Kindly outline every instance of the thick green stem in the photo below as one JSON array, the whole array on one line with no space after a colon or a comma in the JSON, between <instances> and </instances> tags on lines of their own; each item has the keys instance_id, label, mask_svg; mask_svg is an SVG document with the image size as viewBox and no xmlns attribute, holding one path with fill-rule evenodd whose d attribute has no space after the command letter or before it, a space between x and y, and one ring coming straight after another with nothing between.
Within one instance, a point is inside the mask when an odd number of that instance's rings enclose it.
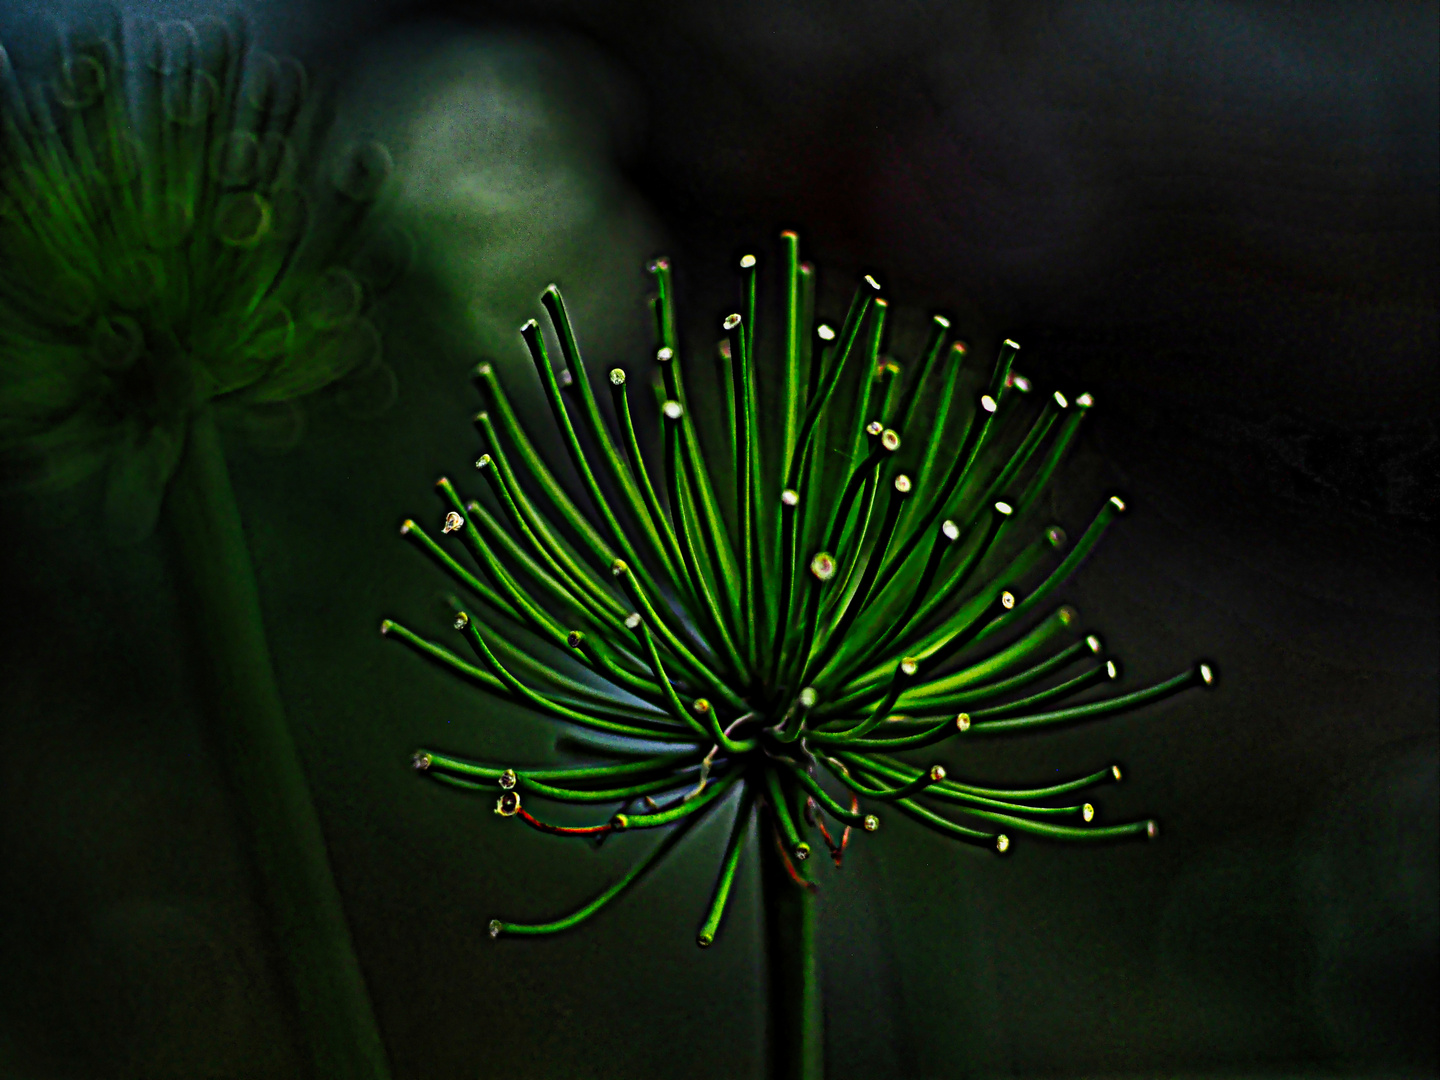
<instances>
[{"instance_id":1,"label":"thick green stem","mask_svg":"<svg viewBox=\"0 0 1440 1080\"><path fill-rule=\"evenodd\" d=\"M191 424L183 456L166 497L163 514L181 568L194 637L205 664L206 689L229 777L242 812L284 967L301 1036L315 1077L381 1080L389 1075L387 1060L330 867L318 819L282 706L262 622L255 580L218 433L209 412L199 413Z\"/></svg>"},{"instance_id":2,"label":"thick green stem","mask_svg":"<svg viewBox=\"0 0 1440 1080\"><path fill-rule=\"evenodd\" d=\"M762 818L758 837L761 856L761 888L768 986L767 1019L767 1052L770 1080L824 1080L823 1018L816 952L816 899L813 889L800 886L791 874L791 869L806 879L806 864L791 857L787 868L773 817L768 811Z\"/></svg>"}]
</instances>

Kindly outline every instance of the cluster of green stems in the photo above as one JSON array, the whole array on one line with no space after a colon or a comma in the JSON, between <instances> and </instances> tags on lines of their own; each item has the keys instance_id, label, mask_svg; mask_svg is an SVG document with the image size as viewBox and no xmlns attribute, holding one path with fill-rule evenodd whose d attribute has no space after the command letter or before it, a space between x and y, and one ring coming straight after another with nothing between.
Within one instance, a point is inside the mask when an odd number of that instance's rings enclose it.
<instances>
[{"instance_id":1,"label":"cluster of green stems","mask_svg":"<svg viewBox=\"0 0 1440 1080\"><path fill-rule=\"evenodd\" d=\"M709 946L723 921L754 810L793 882L812 889L805 864L817 833L838 865L852 828L874 832L889 807L953 838L1006 852L1015 834L1088 841L1157 835L1153 819L1101 825L1086 791L1121 779L1115 764L1041 787L993 787L952 779L941 762L913 762L900 755L988 735L1037 730L1132 710L1215 677L1205 663L1128 694L1087 692L1119 676L1118 666L1066 605L1033 620L1125 507L1113 496L1055 566L1042 569L1068 541L1057 526L1010 544L1072 443L1091 397L1031 399L1029 381L1011 370L1019 346L1007 340L980 381L967 377L968 352L937 315L910 380L882 353L888 306L874 277L863 277L839 331L815 320L815 275L790 232L783 235L780 407L762 438L762 385L756 358L756 258L741 259L740 310L724 319L716 364L722 430L708 433L720 450L706 454L684 382L669 261L653 262L660 454L644 453L623 368L609 370L610 417L602 409L557 287L542 296L564 367L535 320L521 328L572 473L547 464L488 361L474 375L487 407L474 419L485 446L474 465L491 492L489 505L465 498L448 478L437 481L445 515L440 539L408 519L400 531L471 595L454 602L454 621L476 663L388 618L381 631L495 694L571 725L598 763L545 769L481 763L426 747L414 755L415 768L451 787L499 793L495 811L551 834L602 839L611 832L668 828L663 840L608 889L568 915L545 922L491 921L491 936L547 934L571 928L607 906L715 808L735 803L728 843L697 941ZM537 801L606 807L589 826L558 825L530 813ZM469 569L441 541L453 535L474 559Z\"/></svg>"}]
</instances>

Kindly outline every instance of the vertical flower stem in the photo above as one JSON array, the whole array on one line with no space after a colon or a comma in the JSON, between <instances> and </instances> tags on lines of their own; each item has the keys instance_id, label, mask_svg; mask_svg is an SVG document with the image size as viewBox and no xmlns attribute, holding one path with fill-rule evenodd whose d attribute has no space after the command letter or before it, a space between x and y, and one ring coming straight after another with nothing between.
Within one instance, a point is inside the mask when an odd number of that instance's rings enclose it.
<instances>
[{"instance_id":1,"label":"vertical flower stem","mask_svg":"<svg viewBox=\"0 0 1440 1080\"><path fill-rule=\"evenodd\" d=\"M194 637L205 663L206 690L229 778L245 823L292 999L291 1004L315 1077L381 1080L389 1075L388 1063L329 864L319 821L284 713L263 626L254 575L214 419L203 410L191 422L182 458L166 497L163 514L181 570Z\"/></svg>"},{"instance_id":2,"label":"vertical flower stem","mask_svg":"<svg viewBox=\"0 0 1440 1080\"><path fill-rule=\"evenodd\" d=\"M767 1052L770 1080L824 1080L823 1018L816 950L816 903L814 891L797 883L791 871L808 881L805 864L791 858L788 866L776 839L777 829L768 808L762 819L758 837L761 854L761 889L768 988L767 1017Z\"/></svg>"}]
</instances>

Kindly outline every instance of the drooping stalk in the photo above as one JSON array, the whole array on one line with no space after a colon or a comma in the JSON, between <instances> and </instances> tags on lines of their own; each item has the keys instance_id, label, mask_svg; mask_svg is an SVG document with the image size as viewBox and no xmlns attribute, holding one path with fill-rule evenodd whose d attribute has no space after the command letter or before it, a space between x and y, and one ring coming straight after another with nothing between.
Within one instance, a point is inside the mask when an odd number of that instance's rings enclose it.
<instances>
[{"instance_id":1,"label":"drooping stalk","mask_svg":"<svg viewBox=\"0 0 1440 1080\"><path fill-rule=\"evenodd\" d=\"M253 570L220 439L212 417L207 409L192 419L182 457L166 497L162 511L183 576L186 604L205 669L206 694L231 786L240 806L304 1046L314 1077L380 1080L390 1075L386 1056L331 869L317 814L283 709L267 643Z\"/></svg>"}]
</instances>

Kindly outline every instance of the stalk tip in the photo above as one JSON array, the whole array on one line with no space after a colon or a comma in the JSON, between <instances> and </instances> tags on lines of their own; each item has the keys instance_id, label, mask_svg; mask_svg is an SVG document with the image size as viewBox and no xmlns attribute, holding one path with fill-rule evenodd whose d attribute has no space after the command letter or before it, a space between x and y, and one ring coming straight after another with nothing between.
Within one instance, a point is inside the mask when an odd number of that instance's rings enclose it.
<instances>
[{"instance_id":1,"label":"stalk tip","mask_svg":"<svg viewBox=\"0 0 1440 1080\"><path fill-rule=\"evenodd\" d=\"M1098 655L1102 652L1103 646L1103 642L1097 635L1091 634L1084 639L1087 646L1093 654Z\"/></svg>"},{"instance_id":2,"label":"stalk tip","mask_svg":"<svg viewBox=\"0 0 1440 1080\"><path fill-rule=\"evenodd\" d=\"M947 778L947 772L943 765L939 764L934 764L929 771L929 777L932 782L939 782Z\"/></svg>"},{"instance_id":3,"label":"stalk tip","mask_svg":"<svg viewBox=\"0 0 1440 1080\"><path fill-rule=\"evenodd\" d=\"M830 553L822 551L816 554L810 563L810 571L819 581L824 582L829 580L834 576L836 569L836 561Z\"/></svg>"},{"instance_id":4,"label":"stalk tip","mask_svg":"<svg viewBox=\"0 0 1440 1080\"><path fill-rule=\"evenodd\" d=\"M567 645L571 648L579 648L585 639L584 632L577 630L571 630L567 636Z\"/></svg>"},{"instance_id":5,"label":"stalk tip","mask_svg":"<svg viewBox=\"0 0 1440 1080\"><path fill-rule=\"evenodd\" d=\"M899 433L892 429L885 429L881 434L881 445L888 451L893 452L899 448L901 441Z\"/></svg>"},{"instance_id":6,"label":"stalk tip","mask_svg":"<svg viewBox=\"0 0 1440 1080\"><path fill-rule=\"evenodd\" d=\"M941 523L941 532L947 541L953 542L959 538L960 532L959 526L952 520L947 519Z\"/></svg>"},{"instance_id":7,"label":"stalk tip","mask_svg":"<svg viewBox=\"0 0 1440 1080\"><path fill-rule=\"evenodd\" d=\"M809 857L811 849L807 842L801 841L795 845L794 853L798 861L805 861Z\"/></svg>"},{"instance_id":8,"label":"stalk tip","mask_svg":"<svg viewBox=\"0 0 1440 1080\"><path fill-rule=\"evenodd\" d=\"M502 773L498 779L499 786L505 791L510 791L514 790L518 782L518 778L516 772L513 768L507 768Z\"/></svg>"},{"instance_id":9,"label":"stalk tip","mask_svg":"<svg viewBox=\"0 0 1440 1080\"><path fill-rule=\"evenodd\" d=\"M1125 503L1119 496L1112 496L1109 500L1110 504L1114 507L1117 512L1124 512L1127 508Z\"/></svg>"},{"instance_id":10,"label":"stalk tip","mask_svg":"<svg viewBox=\"0 0 1440 1080\"><path fill-rule=\"evenodd\" d=\"M388 636L389 632L393 629L394 625L393 621L388 619L383 619L380 625L380 632L382 636Z\"/></svg>"},{"instance_id":11,"label":"stalk tip","mask_svg":"<svg viewBox=\"0 0 1440 1080\"><path fill-rule=\"evenodd\" d=\"M869 814L864 817L862 824L866 832L873 832L877 831L880 825L880 821L877 815Z\"/></svg>"},{"instance_id":12,"label":"stalk tip","mask_svg":"<svg viewBox=\"0 0 1440 1080\"><path fill-rule=\"evenodd\" d=\"M511 789L502 793L501 797L497 800L494 811L498 815L504 817L512 817L519 813L521 806L521 802L519 794Z\"/></svg>"},{"instance_id":13,"label":"stalk tip","mask_svg":"<svg viewBox=\"0 0 1440 1080\"><path fill-rule=\"evenodd\" d=\"M612 368L609 372L609 379L612 385L619 386L624 385L626 381L626 373L622 368Z\"/></svg>"},{"instance_id":14,"label":"stalk tip","mask_svg":"<svg viewBox=\"0 0 1440 1080\"><path fill-rule=\"evenodd\" d=\"M1077 397L1076 402L1077 406L1084 408L1088 408L1094 405L1094 398L1090 393L1086 392Z\"/></svg>"},{"instance_id":15,"label":"stalk tip","mask_svg":"<svg viewBox=\"0 0 1440 1080\"><path fill-rule=\"evenodd\" d=\"M725 317L722 323L723 329L728 332L734 329L742 323L742 316L738 313L733 313Z\"/></svg>"},{"instance_id":16,"label":"stalk tip","mask_svg":"<svg viewBox=\"0 0 1440 1080\"><path fill-rule=\"evenodd\" d=\"M800 497L798 492L792 489L784 489L781 494L781 501L784 506L790 507L794 507L798 505Z\"/></svg>"},{"instance_id":17,"label":"stalk tip","mask_svg":"<svg viewBox=\"0 0 1440 1080\"><path fill-rule=\"evenodd\" d=\"M1212 687L1216 680L1216 673L1214 668L1210 664L1201 662L1197 668L1197 674L1200 679L1202 684L1206 687Z\"/></svg>"},{"instance_id":18,"label":"stalk tip","mask_svg":"<svg viewBox=\"0 0 1440 1080\"><path fill-rule=\"evenodd\" d=\"M705 948L711 945L714 939L713 935L707 932L702 932L697 935L696 939L698 947Z\"/></svg>"},{"instance_id":19,"label":"stalk tip","mask_svg":"<svg viewBox=\"0 0 1440 1080\"><path fill-rule=\"evenodd\" d=\"M422 750L417 750L412 756L412 768L417 771L421 772L428 771L432 763L432 758L430 754Z\"/></svg>"},{"instance_id":20,"label":"stalk tip","mask_svg":"<svg viewBox=\"0 0 1440 1080\"><path fill-rule=\"evenodd\" d=\"M1082 806L1081 811L1083 820L1088 823L1094 819L1095 815L1095 809L1093 804L1087 802Z\"/></svg>"},{"instance_id":21,"label":"stalk tip","mask_svg":"<svg viewBox=\"0 0 1440 1080\"><path fill-rule=\"evenodd\" d=\"M677 421L684 415L684 408L678 401L668 400L662 405L662 411L665 418L671 421Z\"/></svg>"},{"instance_id":22,"label":"stalk tip","mask_svg":"<svg viewBox=\"0 0 1440 1080\"><path fill-rule=\"evenodd\" d=\"M1115 782L1119 783L1122 779L1122 772L1121 767L1117 764L1112 764L1111 769L1111 773Z\"/></svg>"},{"instance_id":23,"label":"stalk tip","mask_svg":"<svg viewBox=\"0 0 1440 1080\"><path fill-rule=\"evenodd\" d=\"M674 351L670 347L666 346L658 349L656 353L656 360L663 363L671 361L674 356Z\"/></svg>"},{"instance_id":24,"label":"stalk tip","mask_svg":"<svg viewBox=\"0 0 1440 1080\"><path fill-rule=\"evenodd\" d=\"M750 269L756 266L756 257L752 254L747 254L741 257L739 264L741 269Z\"/></svg>"},{"instance_id":25,"label":"stalk tip","mask_svg":"<svg viewBox=\"0 0 1440 1080\"><path fill-rule=\"evenodd\" d=\"M1153 840L1159 837L1160 832L1160 828L1157 821L1152 819L1146 823L1146 835L1148 839Z\"/></svg>"},{"instance_id":26,"label":"stalk tip","mask_svg":"<svg viewBox=\"0 0 1440 1080\"><path fill-rule=\"evenodd\" d=\"M447 534L460 530L465 524L462 516L458 512L452 511L445 516L442 533Z\"/></svg>"},{"instance_id":27,"label":"stalk tip","mask_svg":"<svg viewBox=\"0 0 1440 1080\"><path fill-rule=\"evenodd\" d=\"M501 921L497 919L492 919L488 925L488 934L492 939L497 939L501 934L503 929L503 925Z\"/></svg>"},{"instance_id":28,"label":"stalk tip","mask_svg":"<svg viewBox=\"0 0 1440 1080\"><path fill-rule=\"evenodd\" d=\"M467 628L470 620L468 614L463 611L459 611L455 616L453 625L456 630L463 630Z\"/></svg>"},{"instance_id":29,"label":"stalk tip","mask_svg":"<svg viewBox=\"0 0 1440 1080\"><path fill-rule=\"evenodd\" d=\"M1108 679L1115 680L1119 678L1119 668L1115 660L1109 660L1106 664L1106 675Z\"/></svg>"},{"instance_id":30,"label":"stalk tip","mask_svg":"<svg viewBox=\"0 0 1440 1080\"><path fill-rule=\"evenodd\" d=\"M956 728L962 733L970 730L972 722L970 716L966 713L959 713L956 718Z\"/></svg>"},{"instance_id":31,"label":"stalk tip","mask_svg":"<svg viewBox=\"0 0 1440 1080\"><path fill-rule=\"evenodd\" d=\"M1002 833L996 836L995 841L995 846L998 853L1005 854L1008 850L1010 846L1010 840L1008 836Z\"/></svg>"},{"instance_id":32,"label":"stalk tip","mask_svg":"<svg viewBox=\"0 0 1440 1080\"><path fill-rule=\"evenodd\" d=\"M996 412L997 406L994 398L988 394L983 394L980 400L981 407L987 412L992 413Z\"/></svg>"},{"instance_id":33,"label":"stalk tip","mask_svg":"<svg viewBox=\"0 0 1440 1080\"><path fill-rule=\"evenodd\" d=\"M412 530L416 527L412 519L406 519L399 528L399 534L402 536L408 536Z\"/></svg>"},{"instance_id":34,"label":"stalk tip","mask_svg":"<svg viewBox=\"0 0 1440 1080\"><path fill-rule=\"evenodd\" d=\"M864 281L873 289L877 292L881 291L881 287L877 280L871 275L867 273L864 276Z\"/></svg>"},{"instance_id":35,"label":"stalk tip","mask_svg":"<svg viewBox=\"0 0 1440 1080\"><path fill-rule=\"evenodd\" d=\"M823 341L833 341L836 335L835 330L827 324L822 323L817 326L816 333Z\"/></svg>"},{"instance_id":36,"label":"stalk tip","mask_svg":"<svg viewBox=\"0 0 1440 1080\"><path fill-rule=\"evenodd\" d=\"M1046 530L1046 539L1053 547L1058 548L1064 545L1067 540L1067 535L1062 527L1056 526L1052 526Z\"/></svg>"},{"instance_id":37,"label":"stalk tip","mask_svg":"<svg viewBox=\"0 0 1440 1080\"><path fill-rule=\"evenodd\" d=\"M1058 406L1062 409L1068 408L1069 403L1064 394L1057 390L1054 392L1053 397Z\"/></svg>"}]
</instances>

